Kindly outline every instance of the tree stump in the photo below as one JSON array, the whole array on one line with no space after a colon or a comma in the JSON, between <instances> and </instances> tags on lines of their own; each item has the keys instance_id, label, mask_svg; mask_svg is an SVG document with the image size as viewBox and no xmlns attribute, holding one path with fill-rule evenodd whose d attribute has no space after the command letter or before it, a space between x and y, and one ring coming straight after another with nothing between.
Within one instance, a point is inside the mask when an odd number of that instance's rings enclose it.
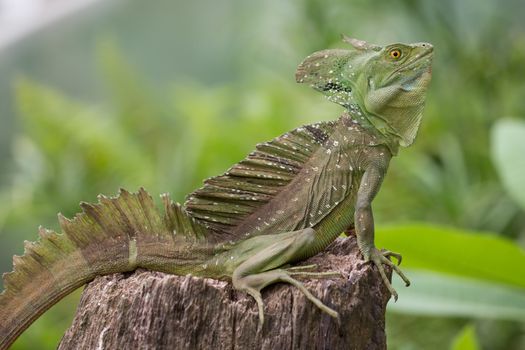
<instances>
[{"instance_id":1,"label":"tree stump","mask_svg":"<svg viewBox=\"0 0 525 350\"><path fill-rule=\"evenodd\" d=\"M317 264L319 271L341 271L342 278L303 280L307 288L327 305L340 313L339 321L323 313L296 288L287 284L275 284L263 290L265 321L262 330L258 325L258 316L256 303L250 296L232 289L231 284L223 281L189 276L179 276L142 270L126 274L116 274L98 277L85 288L72 325L61 340L59 349L286 349L386 349L385 324L385 313L390 294L383 284L378 272L371 264L363 264L353 235L344 239L338 239L323 252L300 264Z\"/></svg>"}]
</instances>

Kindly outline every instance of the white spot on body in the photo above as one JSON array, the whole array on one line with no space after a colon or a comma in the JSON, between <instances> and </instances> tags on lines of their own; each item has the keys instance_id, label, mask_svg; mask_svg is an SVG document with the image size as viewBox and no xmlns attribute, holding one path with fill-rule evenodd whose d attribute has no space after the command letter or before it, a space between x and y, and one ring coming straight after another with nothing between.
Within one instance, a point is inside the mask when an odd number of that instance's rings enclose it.
<instances>
[{"instance_id":1,"label":"white spot on body","mask_svg":"<svg viewBox=\"0 0 525 350\"><path fill-rule=\"evenodd\" d=\"M137 247L137 243L135 238L134 238L129 241L129 255L128 262L130 267L132 268L136 268L137 262L137 258L138 252Z\"/></svg>"}]
</instances>

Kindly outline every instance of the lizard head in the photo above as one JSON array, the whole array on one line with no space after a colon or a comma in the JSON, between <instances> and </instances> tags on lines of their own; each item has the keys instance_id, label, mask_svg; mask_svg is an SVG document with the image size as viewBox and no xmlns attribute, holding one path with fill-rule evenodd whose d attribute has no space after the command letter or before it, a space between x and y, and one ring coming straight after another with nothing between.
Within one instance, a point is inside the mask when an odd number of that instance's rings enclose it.
<instances>
[{"instance_id":1,"label":"lizard head","mask_svg":"<svg viewBox=\"0 0 525 350\"><path fill-rule=\"evenodd\" d=\"M420 122L425 101L426 91L430 81L433 47L427 43L405 44L397 43L382 47L359 40L343 37L343 40L352 46L350 50L332 49L315 52L304 60L298 67L296 73L297 82L310 84L313 88L325 94L330 101L337 103L355 113L361 113L362 117L356 120L365 126L372 127L385 136L396 139L401 146L409 146L415 138Z\"/></svg>"}]
</instances>

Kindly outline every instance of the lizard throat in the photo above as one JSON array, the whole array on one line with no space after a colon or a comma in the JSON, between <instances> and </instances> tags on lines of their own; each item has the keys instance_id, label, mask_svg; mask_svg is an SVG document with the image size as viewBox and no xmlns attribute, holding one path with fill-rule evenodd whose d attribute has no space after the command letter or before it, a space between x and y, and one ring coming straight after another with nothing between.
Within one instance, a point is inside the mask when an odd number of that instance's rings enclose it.
<instances>
[{"instance_id":1,"label":"lizard throat","mask_svg":"<svg viewBox=\"0 0 525 350\"><path fill-rule=\"evenodd\" d=\"M399 140L400 136L385 122L380 118L363 111L357 104L350 104L348 107L346 112L340 117L350 119L351 123L357 124L367 131L370 134L375 136L376 141L376 145L386 145L393 156L397 155L399 150Z\"/></svg>"}]
</instances>

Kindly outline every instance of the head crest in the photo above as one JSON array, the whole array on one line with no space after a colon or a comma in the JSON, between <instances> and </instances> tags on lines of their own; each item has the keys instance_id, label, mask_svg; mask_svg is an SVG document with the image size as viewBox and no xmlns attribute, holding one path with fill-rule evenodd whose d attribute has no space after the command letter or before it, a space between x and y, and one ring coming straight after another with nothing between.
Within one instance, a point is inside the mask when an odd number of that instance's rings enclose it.
<instances>
[{"instance_id":1,"label":"head crest","mask_svg":"<svg viewBox=\"0 0 525 350\"><path fill-rule=\"evenodd\" d=\"M361 40L349 37L344 34L341 34L342 41L351 45L357 50L369 50L380 51L381 47L377 45L368 43L368 42Z\"/></svg>"}]
</instances>

